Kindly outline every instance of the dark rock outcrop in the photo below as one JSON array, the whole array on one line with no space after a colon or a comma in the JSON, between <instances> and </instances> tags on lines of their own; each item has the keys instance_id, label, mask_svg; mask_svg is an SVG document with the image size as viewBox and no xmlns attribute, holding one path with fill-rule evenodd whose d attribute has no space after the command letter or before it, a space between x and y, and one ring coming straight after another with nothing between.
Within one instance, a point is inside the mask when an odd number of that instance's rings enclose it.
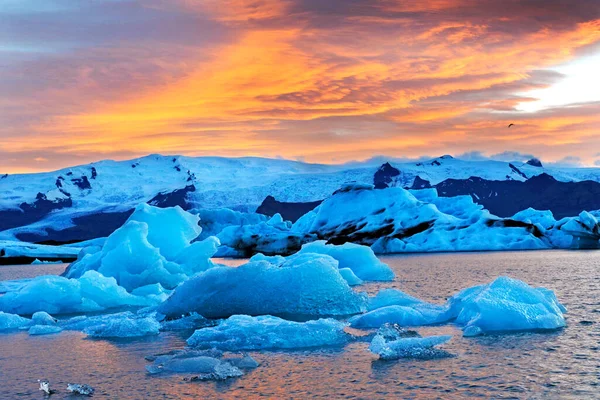
<instances>
[{"instance_id":1,"label":"dark rock outcrop","mask_svg":"<svg viewBox=\"0 0 600 400\"><path fill-rule=\"evenodd\" d=\"M578 215L583 210L600 210L600 183L594 181L566 182L558 181L548 174L544 173L524 181L493 181L475 177L464 179L448 179L434 186L437 190L440 197L451 197L461 195L471 195L475 202L482 205L493 214L502 217L508 217L529 207L539 210L551 210L556 219Z\"/></svg>"},{"instance_id":2,"label":"dark rock outcrop","mask_svg":"<svg viewBox=\"0 0 600 400\"><path fill-rule=\"evenodd\" d=\"M269 216L272 216L278 213L282 216L283 220L294 222L298 220L302 216L316 207L321 204L322 200L311 202L300 202L296 203L290 202L280 202L271 196L267 196L256 210L257 213Z\"/></svg>"},{"instance_id":3,"label":"dark rock outcrop","mask_svg":"<svg viewBox=\"0 0 600 400\"><path fill-rule=\"evenodd\" d=\"M153 206L162 208L178 206L185 210L188 210L192 208L188 201L188 194L196 191L195 185L189 185L183 188L175 190L171 192L160 193L147 202L149 204Z\"/></svg>"},{"instance_id":4,"label":"dark rock outcrop","mask_svg":"<svg viewBox=\"0 0 600 400\"><path fill-rule=\"evenodd\" d=\"M78 188L82 190L91 189L91 185L87 177L88 176L83 175L81 178L77 178L71 179L71 182L78 187Z\"/></svg>"},{"instance_id":5,"label":"dark rock outcrop","mask_svg":"<svg viewBox=\"0 0 600 400\"><path fill-rule=\"evenodd\" d=\"M17 227L30 224L41 219L52 211L68 207L72 207L72 200L69 198L53 200L48 200L45 194L41 193L38 193L34 202L30 203L23 203L19 206L20 210L14 210L12 209L0 211L0 231Z\"/></svg>"},{"instance_id":6,"label":"dark rock outcrop","mask_svg":"<svg viewBox=\"0 0 600 400\"><path fill-rule=\"evenodd\" d=\"M375 172L374 177L374 185L375 189L383 189L389 187L389 184L392 182L394 177L400 175L400 171L392 166L389 162L386 162Z\"/></svg>"},{"instance_id":7,"label":"dark rock outcrop","mask_svg":"<svg viewBox=\"0 0 600 400\"><path fill-rule=\"evenodd\" d=\"M94 239L108 236L125 223L128 218L132 214L133 210L119 212L104 212L80 216L73 218L72 221L73 226L63 230L46 229L46 235L29 232L24 232L16 234L17 238L22 241L40 244L59 245Z\"/></svg>"},{"instance_id":8,"label":"dark rock outcrop","mask_svg":"<svg viewBox=\"0 0 600 400\"><path fill-rule=\"evenodd\" d=\"M537 167L543 167L543 165L540 160L536 158L532 158L526 162L526 164Z\"/></svg>"},{"instance_id":9,"label":"dark rock outcrop","mask_svg":"<svg viewBox=\"0 0 600 400\"><path fill-rule=\"evenodd\" d=\"M410 189L423 189L430 188L432 187L429 181L421 178L418 176L416 176Z\"/></svg>"}]
</instances>

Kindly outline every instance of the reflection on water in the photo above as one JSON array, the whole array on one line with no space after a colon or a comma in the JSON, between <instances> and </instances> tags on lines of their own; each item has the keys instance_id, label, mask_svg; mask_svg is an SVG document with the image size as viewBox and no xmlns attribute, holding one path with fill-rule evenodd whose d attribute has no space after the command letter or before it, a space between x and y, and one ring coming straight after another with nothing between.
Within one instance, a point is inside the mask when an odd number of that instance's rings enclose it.
<instances>
[{"instance_id":1,"label":"reflection on water","mask_svg":"<svg viewBox=\"0 0 600 400\"><path fill-rule=\"evenodd\" d=\"M549 334L521 334L463 339L458 329L451 325L418 329L423 334L454 334L453 340L444 347L456 357L424 361L418 360L380 361L367 351L368 343L353 343L343 348L323 349L315 351L250 353L262 365L241 378L222 382L183 382L180 376L149 377L146 373L144 356L183 347L190 332L164 333L157 337L123 341L87 340L82 333L68 332L50 336L30 337L25 333L0 335L0 398L43 398L37 387L37 379L48 378L56 389L63 390L51 399L69 398L64 391L67 382L88 383L97 389L96 397L125 399L226 398L255 398L261 396L273 398L413 398L417 399L474 397L495 398L598 398L600 394L600 252L543 251L533 252L448 254L383 257L396 271L399 280L389 284L368 284L363 288L372 293L383 287L396 287L429 301L442 302L459 289L489 281L499 275L507 275L555 290L560 300L569 308L567 329ZM0 268L0 279L6 279L5 266Z\"/></svg>"}]
</instances>

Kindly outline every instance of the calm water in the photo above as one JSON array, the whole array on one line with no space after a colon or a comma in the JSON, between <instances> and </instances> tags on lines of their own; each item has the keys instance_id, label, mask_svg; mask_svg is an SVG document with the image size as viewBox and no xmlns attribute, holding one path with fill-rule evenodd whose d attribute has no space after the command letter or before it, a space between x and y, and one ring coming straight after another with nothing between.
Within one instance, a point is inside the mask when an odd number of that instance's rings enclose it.
<instances>
[{"instance_id":1,"label":"calm water","mask_svg":"<svg viewBox=\"0 0 600 400\"><path fill-rule=\"evenodd\" d=\"M543 251L525 252L447 254L382 257L396 272L398 281L388 284L369 284L364 288L372 293L383 287L396 287L429 301L442 302L459 289L489 281L499 275L507 275L553 289L569 310L567 317L568 327L561 331L547 334L523 334L464 339L454 325L417 329L423 334L453 334L454 338L445 348L456 357L426 361L412 360L380 361L367 351L368 343L354 343L345 347L312 351L249 353L262 365L243 377L225 382L183 382L180 376L149 377L146 373L144 356L183 347L190 332L124 341L87 340L82 333L72 332L30 338L26 333L0 334L0 399L43 398L37 387L37 379L48 378L56 389L63 389L67 382L88 383L96 388L95 398L130 399L221 398L385 398L446 399L472 397L489 398L600 398L600 252ZM0 279L19 279L42 273L59 273L64 266L42 266L0 267ZM52 399L73 398L59 392Z\"/></svg>"}]
</instances>

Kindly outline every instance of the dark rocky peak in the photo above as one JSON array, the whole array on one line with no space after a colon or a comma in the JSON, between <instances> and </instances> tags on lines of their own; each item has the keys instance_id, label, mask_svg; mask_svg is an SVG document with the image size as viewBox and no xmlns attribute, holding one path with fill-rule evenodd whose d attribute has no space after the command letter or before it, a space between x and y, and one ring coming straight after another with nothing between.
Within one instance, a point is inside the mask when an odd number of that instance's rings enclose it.
<instances>
[{"instance_id":1,"label":"dark rocky peak","mask_svg":"<svg viewBox=\"0 0 600 400\"><path fill-rule=\"evenodd\" d=\"M542 162L537 158L532 158L525 163L527 164L536 167L538 167L542 168L543 166Z\"/></svg>"},{"instance_id":2,"label":"dark rocky peak","mask_svg":"<svg viewBox=\"0 0 600 400\"><path fill-rule=\"evenodd\" d=\"M8 177L8 174L5 174L1 176L0 179L4 179Z\"/></svg>"},{"instance_id":3,"label":"dark rocky peak","mask_svg":"<svg viewBox=\"0 0 600 400\"><path fill-rule=\"evenodd\" d=\"M73 174L74 173L70 171L65 174L68 176L72 176Z\"/></svg>"},{"instance_id":4,"label":"dark rocky peak","mask_svg":"<svg viewBox=\"0 0 600 400\"><path fill-rule=\"evenodd\" d=\"M393 177L400 175L400 171L394 167L388 162L386 162L375 172L374 177L374 185L375 189L383 189L389 187L389 184L393 181Z\"/></svg>"},{"instance_id":5,"label":"dark rocky peak","mask_svg":"<svg viewBox=\"0 0 600 400\"><path fill-rule=\"evenodd\" d=\"M439 159L446 160L450 159L454 159L454 157L450 155L444 155L440 157L439 158Z\"/></svg>"},{"instance_id":6,"label":"dark rocky peak","mask_svg":"<svg viewBox=\"0 0 600 400\"><path fill-rule=\"evenodd\" d=\"M135 167L139 166L140 163L138 162L135 163L130 166L133 168L137 168Z\"/></svg>"},{"instance_id":7,"label":"dark rocky peak","mask_svg":"<svg viewBox=\"0 0 600 400\"><path fill-rule=\"evenodd\" d=\"M558 182L554 177L546 173L542 173L542 174L534 176L527 180L528 184L535 186L542 186L544 187L554 183Z\"/></svg>"},{"instance_id":8,"label":"dark rocky peak","mask_svg":"<svg viewBox=\"0 0 600 400\"><path fill-rule=\"evenodd\" d=\"M174 169L179 172L181 172L181 167L178 165L177 165L173 167L175 168Z\"/></svg>"},{"instance_id":9,"label":"dark rocky peak","mask_svg":"<svg viewBox=\"0 0 600 400\"><path fill-rule=\"evenodd\" d=\"M169 192L164 192L158 194L147 202L152 206L164 208L178 206L185 210L191 209L191 206L188 202L188 194L196 191L195 185L187 185L186 187Z\"/></svg>"},{"instance_id":10,"label":"dark rocky peak","mask_svg":"<svg viewBox=\"0 0 600 400\"><path fill-rule=\"evenodd\" d=\"M296 203L290 202L279 202L274 197L269 195L263 201L256 211L258 213L271 217L277 213L281 215L284 220L295 222L302 216L316 207L321 204L322 200L311 202L300 202Z\"/></svg>"},{"instance_id":11,"label":"dark rocky peak","mask_svg":"<svg viewBox=\"0 0 600 400\"><path fill-rule=\"evenodd\" d=\"M92 167L91 170L91 179L96 179L97 175L97 171L95 167Z\"/></svg>"},{"instance_id":12,"label":"dark rocky peak","mask_svg":"<svg viewBox=\"0 0 600 400\"><path fill-rule=\"evenodd\" d=\"M416 176L410 189L423 189L430 188L432 187L431 183L427 180L423 179L419 176Z\"/></svg>"}]
</instances>

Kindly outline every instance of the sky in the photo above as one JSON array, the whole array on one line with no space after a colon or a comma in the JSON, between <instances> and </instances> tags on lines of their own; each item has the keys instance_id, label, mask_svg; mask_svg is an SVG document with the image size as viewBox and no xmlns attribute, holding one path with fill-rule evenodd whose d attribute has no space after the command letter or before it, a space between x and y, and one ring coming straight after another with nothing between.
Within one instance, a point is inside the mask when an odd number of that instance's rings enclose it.
<instances>
[{"instance_id":1,"label":"sky","mask_svg":"<svg viewBox=\"0 0 600 400\"><path fill-rule=\"evenodd\" d=\"M378 0L1 0L0 5L0 171L4 173L44 171L104 159L127 159L153 153L167 154L277 157L324 163L340 163L380 156L413 158L450 154L474 158L536 155L544 161L561 165L600 166L600 0L430 0L412 1Z\"/></svg>"}]
</instances>

